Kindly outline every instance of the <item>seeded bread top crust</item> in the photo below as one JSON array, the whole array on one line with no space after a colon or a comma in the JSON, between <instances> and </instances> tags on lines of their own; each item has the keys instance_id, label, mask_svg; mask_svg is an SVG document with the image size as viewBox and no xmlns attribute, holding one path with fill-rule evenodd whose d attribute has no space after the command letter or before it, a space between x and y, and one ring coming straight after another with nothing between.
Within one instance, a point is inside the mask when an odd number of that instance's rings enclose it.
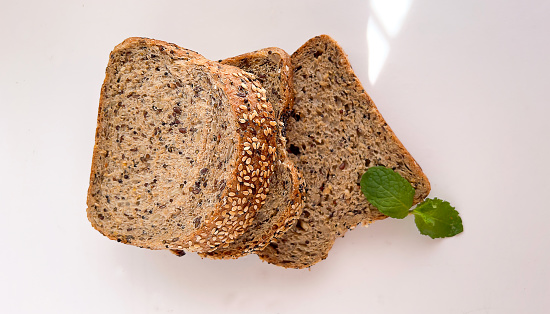
<instances>
[{"instance_id":1,"label":"seeded bread top crust","mask_svg":"<svg viewBox=\"0 0 550 314\"><path fill-rule=\"evenodd\" d=\"M275 237L279 236L294 225L301 212L304 196L303 192L304 188L304 183L300 175L290 160L286 158L286 153L283 146L279 151L280 154L284 154L275 165L275 169L271 178L271 187L265 204L259 212L248 230L234 242L225 247L221 247L209 253L198 253L203 257L214 259L235 259L265 248Z\"/></svg>"},{"instance_id":2,"label":"seeded bread top crust","mask_svg":"<svg viewBox=\"0 0 550 314\"><path fill-rule=\"evenodd\" d=\"M270 177L276 161L277 121L258 80L252 75L234 67L219 64L208 60L196 53L165 42L143 38L129 38L115 48L111 54L101 95L88 199L88 217L94 228L110 238L124 243L152 249L168 249L200 252L212 250L220 245L230 243L247 229L257 212L265 202Z\"/></svg>"},{"instance_id":3,"label":"seeded bread top crust","mask_svg":"<svg viewBox=\"0 0 550 314\"><path fill-rule=\"evenodd\" d=\"M286 148L286 139L280 134L277 151L279 156L272 177L270 190L264 206L257 216L251 227L242 236L225 248L218 248L214 251L200 256L218 259L237 258L262 249L292 226L300 215L304 196L303 192L305 184L301 175L287 157ZM267 98L274 108L275 116L282 117L281 111L287 111L293 102L293 97L290 56L280 48L266 48L260 50L220 61L222 63L237 66L256 75L261 81L266 91Z\"/></svg>"},{"instance_id":4,"label":"seeded bread top crust","mask_svg":"<svg viewBox=\"0 0 550 314\"><path fill-rule=\"evenodd\" d=\"M336 238L344 235L347 230L355 228L359 224L367 224L386 217L368 202L360 190L360 180L363 173L371 166L384 166L392 168L408 180L416 190L414 200L416 204L428 195L430 188L429 181L413 158L400 142L384 120L356 77L343 50L331 37L324 35L310 39L291 56L294 74L295 105L287 123L287 134L289 157L303 174L307 184L304 209L296 225L257 254L266 262L289 268L302 268L311 266L326 258Z\"/></svg>"}]
</instances>

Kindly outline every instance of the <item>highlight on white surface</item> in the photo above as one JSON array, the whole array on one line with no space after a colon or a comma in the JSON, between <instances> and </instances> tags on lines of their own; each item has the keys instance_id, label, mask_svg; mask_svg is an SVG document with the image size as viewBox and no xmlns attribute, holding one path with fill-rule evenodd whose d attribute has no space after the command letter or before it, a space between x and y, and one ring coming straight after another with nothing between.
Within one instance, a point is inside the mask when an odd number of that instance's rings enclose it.
<instances>
[{"instance_id":1,"label":"highlight on white surface","mask_svg":"<svg viewBox=\"0 0 550 314\"><path fill-rule=\"evenodd\" d=\"M368 59L368 76L371 84L374 85L375 82L383 67L389 53L390 47L388 41L382 33L376 22L370 17L367 27L367 31Z\"/></svg>"},{"instance_id":2,"label":"highlight on white surface","mask_svg":"<svg viewBox=\"0 0 550 314\"><path fill-rule=\"evenodd\" d=\"M371 15L367 23L367 29L366 33L368 49L368 76L371 84L374 85L387 59L390 49L390 39L398 34L401 29L403 22L411 7L412 0L370 0Z\"/></svg>"},{"instance_id":3,"label":"highlight on white surface","mask_svg":"<svg viewBox=\"0 0 550 314\"><path fill-rule=\"evenodd\" d=\"M372 12L385 31L386 34L390 37L394 37L400 31L403 24L404 20L410 9L413 0L371 0L370 5Z\"/></svg>"}]
</instances>

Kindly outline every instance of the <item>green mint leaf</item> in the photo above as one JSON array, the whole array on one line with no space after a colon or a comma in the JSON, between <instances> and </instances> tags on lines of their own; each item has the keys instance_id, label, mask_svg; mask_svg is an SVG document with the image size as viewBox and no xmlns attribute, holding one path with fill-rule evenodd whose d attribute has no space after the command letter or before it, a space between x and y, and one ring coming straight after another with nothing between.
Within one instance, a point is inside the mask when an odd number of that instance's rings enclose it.
<instances>
[{"instance_id":1,"label":"green mint leaf","mask_svg":"<svg viewBox=\"0 0 550 314\"><path fill-rule=\"evenodd\" d=\"M363 175L360 182L361 190L369 202L377 208L381 212L389 217L401 219L407 216L413 204L413 199L415 191L411 184L400 175L391 169L380 166L369 168Z\"/></svg>"},{"instance_id":2,"label":"green mint leaf","mask_svg":"<svg viewBox=\"0 0 550 314\"><path fill-rule=\"evenodd\" d=\"M412 212L415 216L415 222L421 234L430 236L432 239L437 238L451 237L460 233L463 232L463 228L462 221L457 211L451 206L449 202L437 198L433 199L427 199L416 207Z\"/></svg>"}]
</instances>

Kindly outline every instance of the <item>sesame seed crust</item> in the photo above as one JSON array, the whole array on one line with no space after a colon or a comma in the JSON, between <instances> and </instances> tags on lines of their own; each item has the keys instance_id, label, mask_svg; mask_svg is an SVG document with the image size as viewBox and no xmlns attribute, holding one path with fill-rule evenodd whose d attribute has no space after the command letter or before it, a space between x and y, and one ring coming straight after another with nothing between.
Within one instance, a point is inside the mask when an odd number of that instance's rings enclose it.
<instances>
[{"instance_id":1,"label":"sesame seed crust","mask_svg":"<svg viewBox=\"0 0 550 314\"><path fill-rule=\"evenodd\" d=\"M232 182L228 182L225 193L221 195L222 202L218 211L213 212L210 216L205 217L205 221L209 221L200 229L209 231L201 233L201 237L192 239L194 246L186 245L187 250L202 253L214 251L218 247L228 246L246 231L258 211L262 209L261 203L267 195L257 192L261 189L268 190L270 181L266 180L258 184L252 183L253 173L261 167L260 162L267 159L270 166L277 161L278 154L273 150L268 148L277 146L277 137L262 132L267 126L273 126L269 122L276 121L271 103L253 96L249 91L255 86L261 85L254 76L234 67L221 65L220 75L225 83L221 86L225 91L231 103L238 125L239 141L236 148L238 156ZM223 233L219 232L220 226L227 226ZM259 118L258 123L252 123L252 118ZM228 197L233 198L231 203ZM252 206L259 203L261 206ZM269 178L269 172L265 178Z\"/></svg>"},{"instance_id":2,"label":"sesame seed crust","mask_svg":"<svg viewBox=\"0 0 550 314\"><path fill-rule=\"evenodd\" d=\"M265 212L273 211L276 218L267 223L260 218L256 221L252 219L245 222L243 226L251 226L247 231L226 247L218 248L210 252L204 253L199 253L200 256L215 259L235 259L263 249L282 235L295 224L302 212L303 205L305 201L305 182L302 175L294 166L293 162L287 158L286 151L283 149L276 150L278 154L278 161L276 165L270 165L275 171L274 177L275 182L271 189L276 189L279 193L268 194L269 188L260 187L257 192L260 197L255 199L261 204L270 203L261 210ZM281 194L280 191L283 190L284 180L280 180L286 176L291 176L290 185L285 193ZM283 203L274 200L274 198L285 199ZM288 196L284 196L288 192Z\"/></svg>"},{"instance_id":3,"label":"sesame seed crust","mask_svg":"<svg viewBox=\"0 0 550 314\"><path fill-rule=\"evenodd\" d=\"M253 169L251 175L249 168L246 175L250 177L251 181L260 185L256 193L261 196L256 199L253 207L264 205L256 218L247 222L250 226L247 232L226 247L217 249L209 253L202 253L201 256L216 259L237 258L263 249L272 241L283 235L285 231L292 227L301 214L305 196L305 183L301 174L294 166L291 160L287 159L286 146L286 141L282 135L283 124L276 119L270 120L259 116L259 123L265 123L266 127L262 131L264 136L278 136L277 146L255 142L253 138L249 139L253 149L262 149L277 156L275 161L267 155L260 156L259 168ZM261 102L264 97L278 109L276 115L284 119L292 103L292 86L283 82L292 82L290 67L290 57L284 52L277 48L268 48L263 50L226 60L221 62L239 66L243 64L254 63L249 61L257 57L264 59L271 52L277 53L283 57L283 65L286 61L287 66L281 66L281 89L276 93L267 93L263 86L254 82L250 89ZM274 100L274 94L285 95L278 101ZM265 182L272 182L267 188L261 185ZM255 73L262 76L266 73ZM271 84L270 91L275 88ZM245 60L240 65L240 60Z\"/></svg>"}]
</instances>

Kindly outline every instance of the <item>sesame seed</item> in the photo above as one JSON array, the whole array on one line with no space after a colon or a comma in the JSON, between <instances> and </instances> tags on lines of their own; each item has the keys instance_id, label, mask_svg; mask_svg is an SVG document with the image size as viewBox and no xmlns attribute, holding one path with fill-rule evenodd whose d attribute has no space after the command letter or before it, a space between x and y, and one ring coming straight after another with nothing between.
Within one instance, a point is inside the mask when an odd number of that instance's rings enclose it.
<instances>
[{"instance_id":1,"label":"sesame seed","mask_svg":"<svg viewBox=\"0 0 550 314\"><path fill-rule=\"evenodd\" d=\"M258 193L261 193L263 191L263 187L260 187L259 191L258 189Z\"/></svg>"},{"instance_id":2,"label":"sesame seed","mask_svg":"<svg viewBox=\"0 0 550 314\"><path fill-rule=\"evenodd\" d=\"M275 121L270 121L269 124L273 126L276 126L277 124L277 122Z\"/></svg>"},{"instance_id":3,"label":"sesame seed","mask_svg":"<svg viewBox=\"0 0 550 314\"><path fill-rule=\"evenodd\" d=\"M284 123L281 121L279 121L280 126L284 126Z\"/></svg>"},{"instance_id":4,"label":"sesame seed","mask_svg":"<svg viewBox=\"0 0 550 314\"><path fill-rule=\"evenodd\" d=\"M266 160L266 157L263 155L261 155L261 158L262 160Z\"/></svg>"},{"instance_id":5,"label":"sesame seed","mask_svg":"<svg viewBox=\"0 0 550 314\"><path fill-rule=\"evenodd\" d=\"M261 97L262 102L263 101L266 101L267 100L265 96Z\"/></svg>"},{"instance_id":6,"label":"sesame seed","mask_svg":"<svg viewBox=\"0 0 550 314\"><path fill-rule=\"evenodd\" d=\"M250 179L250 177L249 176L245 176L244 179L244 180L249 181Z\"/></svg>"},{"instance_id":7,"label":"sesame seed","mask_svg":"<svg viewBox=\"0 0 550 314\"><path fill-rule=\"evenodd\" d=\"M252 151L248 150L246 150L246 154L247 153L250 155L252 155Z\"/></svg>"},{"instance_id":8,"label":"sesame seed","mask_svg":"<svg viewBox=\"0 0 550 314\"><path fill-rule=\"evenodd\" d=\"M240 186L238 183L236 187L237 191L240 191Z\"/></svg>"},{"instance_id":9,"label":"sesame seed","mask_svg":"<svg viewBox=\"0 0 550 314\"><path fill-rule=\"evenodd\" d=\"M249 150L250 148L250 146L246 146L245 145L244 150Z\"/></svg>"},{"instance_id":10,"label":"sesame seed","mask_svg":"<svg viewBox=\"0 0 550 314\"><path fill-rule=\"evenodd\" d=\"M246 120L244 119L239 119L239 122L242 123L246 123Z\"/></svg>"},{"instance_id":11,"label":"sesame seed","mask_svg":"<svg viewBox=\"0 0 550 314\"><path fill-rule=\"evenodd\" d=\"M244 162L245 162L247 158L246 156L241 159L243 163Z\"/></svg>"},{"instance_id":12,"label":"sesame seed","mask_svg":"<svg viewBox=\"0 0 550 314\"><path fill-rule=\"evenodd\" d=\"M253 136L252 141L256 141L255 142L259 140L255 137L254 138Z\"/></svg>"},{"instance_id":13,"label":"sesame seed","mask_svg":"<svg viewBox=\"0 0 550 314\"><path fill-rule=\"evenodd\" d=\"M248 211L249 207L247 206L242 210L246 213Z\"/></svg>"},{"instance_id":14,"label":"sesame seed","mask_svg":"<svg viewBox=\"0 0 550 314\"><path fill-rule=\"evenodd\" d=\"M244 105L239 105L239 108L243 110L246 110L248 108Z\"/></svg>"},{"instance_id":15,"label":"sesame seed","mask_svg":"<svg viewBox=\"0 0 550 314\"><path fill-rule=\"evenodd\" d=\"M234 72L232 74L233 76L238 77L238 74Z\"/></svg>"},{"instance_id":16,"label":"sesame seed","mask_svg":"<svg viewBox=\"0 0 550 314\"><path fill-rule=\"evenodd\" d=\"M265 94L266 92L267 91L263 88L261 88L259 89L261 93Z\"/></svg>"},{"instance_id":17,"label":"sesame seed","mask_svg":"<svg viewBox=\"0 0 550 314\"><path fill-rule=\"evenodd\" d=\"M248 191L244 191L242 192L244 195L248 195L250 193Z\"/></svg>"},{"instance_id":18,"label":"sesame seed","mask_svg":"<svg viewBox=\"0 0 550 314\"><path fill-rule=\"evenodd\" d=\"M216 224L218 227L222 225L224 223L221 221L217 221Z\"/></svg>"},{"instance_id":19,"label":"sesame seed","mask_svg":"<svg viewBox=\"0 0 550 314\"><path fill-rule=\"evenodd\" d=\"M246 159L246 164L250 164L251 160L251 159L249 156L247 160Z\"/></svg>"},{"instance_id":20,"label":"sesame seed","mask_svg":"<svg viewBox=\"0 0 550 314\"><path fill-rule=\"evenodd\" d=\"M262 110L262 104L258 103L257 105L257 109L260 110Z\"/></svg>"},{"instance_id":21,"label":"sesame seed","mask_svg":"<svg viewBox=\"0 0 550 314\"><path fill-rule=\"evenodd\" d=\"M242 183L246 186L250 186L250 183L246 182Z\"/></svg>"},{"instance_id":22,"label":"sesame seed","mask_svg":"<svg viewBox=\"0 0 550 314\"><path fill-rule=\"evenodd\" d=\"M241 83L241 85L244 89L248 89L247 85L245 83Z\"/></svg>"},{"instance_id":23,"label":"sesame seed","mask_svg":"<svg viewBox=\"0 0 550 314\"><path fill-rule=\"evenodd\" d=\"M261 93L257 92L259 93L256 93L256 96L259 98L261 98L262 94L261 96Z\"/></svg>"},{"instance_id":24,"label":"sesame seed","mask_svg":"<svg viewBox=\"0 0 550 314\"><path fill-rule=\"evenodd\" d=\"M268 137L269 133L268 129L264 129L263 132L266 137L267 135Z\"/></svg>"},{"instance_id":25,"label":"sesame seed","mask_svg":"<svg viewBox=\"0 0 550 314\"><path fill-rule=\"evenodd\" d=\"M260 118L262 119L260 120L262 124L266 121L265 120L264 118Z\"/></svg>"},{"instance_id":26,"label":"sesame seed","mask_svg":"<svg viewBox=\"0 0 550 314\"><path fill-rule=\"evenodd\" d=\"M262 106L265 110L266 109L268 108L267 104L263 103Z\"/></svg>"}]
</instances>

